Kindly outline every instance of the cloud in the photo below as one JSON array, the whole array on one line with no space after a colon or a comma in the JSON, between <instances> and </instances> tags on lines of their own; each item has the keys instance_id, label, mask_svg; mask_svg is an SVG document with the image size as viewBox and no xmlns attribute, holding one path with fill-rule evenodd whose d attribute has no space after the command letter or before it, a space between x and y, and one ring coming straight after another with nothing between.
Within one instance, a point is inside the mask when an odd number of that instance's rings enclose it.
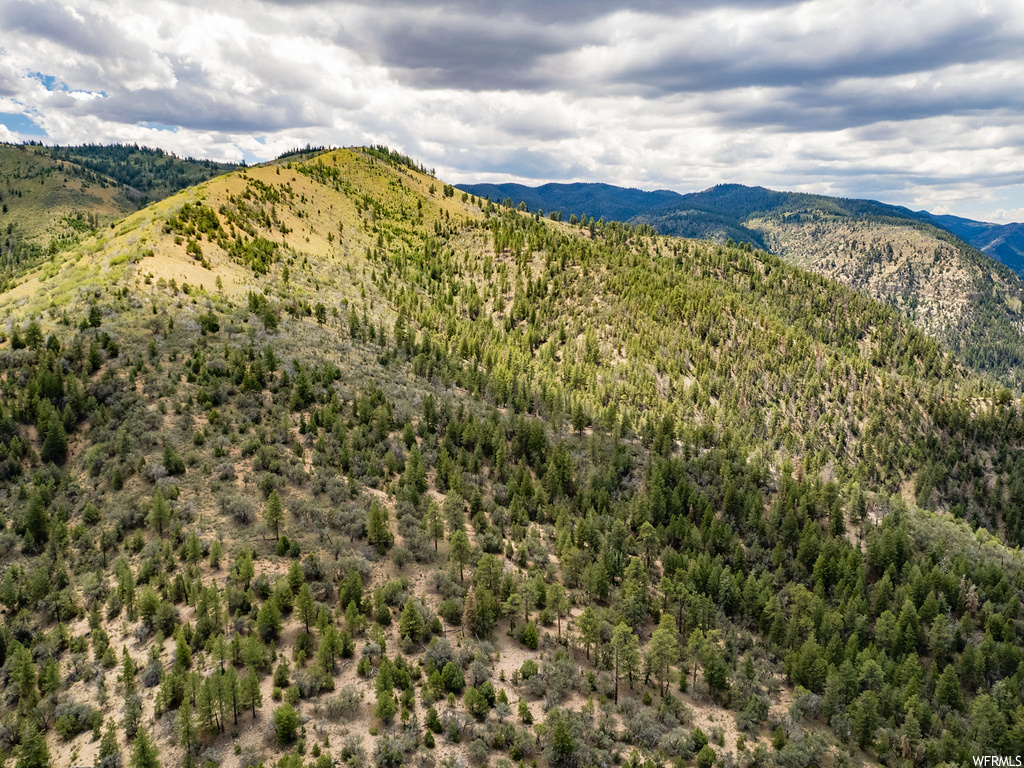
<instances>
[{"instance_id":1,"label":"cloud","mask_svg":"<svg viewBox=\"0 0 1024 768\"><path fill-rule=\"evenodd\" d=\"M7 119L0 136L23 141L36 129L55 142L137 141L184 154L222 159L266 159L296 145L386 142L416 157L451 181L603 181L645 188L666 187L686 192L729 181L853 196L872 196L912 207L943 207L955 213L999 219L1024 208L1024 103L1018 85L1024 77L1024 24L1014 0L969 4L930 0L847 2L839 0L705 0L683 4L661 0L591 0L498 2L382 0L341 1L154 0L143 8L126 0L0 0L0 112L28 120Z\"/></svg>"}]
</instances>

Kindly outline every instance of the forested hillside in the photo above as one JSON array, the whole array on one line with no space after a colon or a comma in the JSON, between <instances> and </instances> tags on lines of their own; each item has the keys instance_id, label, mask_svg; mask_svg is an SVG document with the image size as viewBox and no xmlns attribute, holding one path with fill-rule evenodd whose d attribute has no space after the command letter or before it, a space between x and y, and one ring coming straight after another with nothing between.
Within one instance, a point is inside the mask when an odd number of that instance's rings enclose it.
<instances>
[{"instance_id":1,"label":"forested hillside","mask_svg":"<svg viewBox=\"0 0 1024 768\"><path fill-rule=\"evenodd\" d=\"M162 150L124 144L104 145L57 146L48 149L49 154L58 159L74 163L111 179L131 189L133 197L138 207L142 207L152 201L159 200L190 186L235 169L237 165L190 158L179 158Z\"/></svg>"},{"instance_id":2,"label":"forested hillside","mask_svg":"<svg viewBox=\"0 0 1024 768\"><path fill-rule=\"evenodd\" d=\"M534 188L513 184L496 185L480 184L461 187L488 199L582 223L627 220L634 225L647 224L662 234L727 243L747 243L889 303L975 370L994 375L1019 391L1024 373L1024 316L1020 311L1024 285L1015 270L1019 265L1017 224L1001 227L954 217L937 216L871 200L847 199L723 183L698 193L645 192L602 184L549 184Z\"/></svg>"},{"instance_id":3,"label":"forested hillside","mask_svg":"<svg viewBox=\"0 0 1024 768\"><path fill-rule=\"evenodd\" d=\"M1024 558L1024 408L1010 388L971 371L897 309L757 249L664 237L647 225L554 221L488 203L430 176L406 156L376 148L300 154L204 181L79 241L1 295L0 428L0 755L14 765L418 766L740 766L963 765L975 754L1006 753L1024 742Z\"/></svg>"},{"instance_id":4,"label":"forested hillside","mask_svg":"<svg viewBox=\"0 0 1024 768\"><path fill-rule=\"evenodd\" d=\"M1017 273L936 226L943 223L927 214L869 200L853 200L732 185L719 185L703 192L687 195L668 207L636 216L632 223L648 223L662 233L751 242L793 263L824 275L887 303L958 355L960 360L975 370L993 374L1017 389L1024 379L1024 316L1021 312L1024 284Z\"/></svg>"},{"instance_id":5,"label":"forested hillside","mask_svg":"<svg viewBox=\"0 0 1024 768\"><path fill-rule=\"evenodd\" d=\"M7 289L24 273L90 233L134 208L127 192L110 179L73 163L55 160L37 146L0 144L0 274L0 288Z\"/></svg>"},{"instance_id":6,"label":"forested hillside","mask_svg":"<svg viewBox=\"0 0 1024 768\"><path fill-rule=\"evenodd\" d=\"M230 170L236 166L189 159L183 160L162 151L128 145L57 147L47 147L36 144L0 145L0 291L12 288L29 271L48 259L53 260L60 253L130 212L185 188Z\"/></svg>"}]
</instances>

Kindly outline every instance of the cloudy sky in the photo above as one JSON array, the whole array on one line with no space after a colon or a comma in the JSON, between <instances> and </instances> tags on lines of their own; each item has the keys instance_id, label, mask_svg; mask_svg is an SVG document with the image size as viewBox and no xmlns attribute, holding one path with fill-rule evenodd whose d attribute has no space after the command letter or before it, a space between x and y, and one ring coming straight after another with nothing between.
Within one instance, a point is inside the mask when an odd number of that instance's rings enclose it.
<instances>
[{"instance_id":1,"label":"cloudy sky","mask_svg":"<svg viewBox=\"0 0 1024 768\"><path fill-rule=\"evenodd\" d=\"M874 199L994 221L1024 220L1024 20L1019 0L734 0L626 0L371 2L221 0L0 0L0 141L136 142L188 155L254 162L299 145L386 143L416 157L448 181L592 181L689 192L727 181Z\"/></svg>"}]
</instances>

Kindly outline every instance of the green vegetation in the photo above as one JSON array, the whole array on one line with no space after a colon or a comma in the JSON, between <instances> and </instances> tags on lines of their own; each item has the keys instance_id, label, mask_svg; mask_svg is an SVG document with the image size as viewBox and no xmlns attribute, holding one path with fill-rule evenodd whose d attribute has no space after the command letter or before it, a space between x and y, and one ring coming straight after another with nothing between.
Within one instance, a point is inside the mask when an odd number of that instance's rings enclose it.
<instances>
[{"instance_id":1,"label":"green vegetation","mask_svg":"<svg viewBox=\"0 0 1024 768\"><path fill-rule=\"evenodd\" d=\"M183 189L193 186L216 176L237 169L237 165L190 158L179 158L162 150L123 144L100 145L58 146L45 149L53 158L76 164L97 174L132 189L140 208L151 202L165 198Z\"/></svg>"},{"instance_id":2,"label":"green vegetation","mask_svg":"<svg viewBox=\"0 0 1024 768\"><path fill-rule=\"evenodd\" d=\"M450 759L497 766L680 765L956 765L1024 743L1024 559L1024 411L1009 388L971 371L895 309L754 248L672 239L644 227L595 222L592 230L454 195L390 151L304 153L207 183L201 203L183 194L140 230L155 254L80 286L59 286L68 301L50 307L47 283L26 284L27 302L11 301L0 357L0 579L1 751L28 765L98 741L98 764L164 765L234 753L242 764L394 766ZM259 240L277 245L258 270L236 248ZM216 291L170 278L185 269L222 278ZM207 270L182 246L199 241Z\"/></svg>"}]
</instances>

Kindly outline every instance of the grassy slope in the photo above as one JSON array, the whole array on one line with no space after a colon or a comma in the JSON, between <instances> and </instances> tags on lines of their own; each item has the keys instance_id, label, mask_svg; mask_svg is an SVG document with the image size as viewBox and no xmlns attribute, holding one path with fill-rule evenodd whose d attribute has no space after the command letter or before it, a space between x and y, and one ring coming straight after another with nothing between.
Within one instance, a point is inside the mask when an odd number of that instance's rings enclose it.
<instances>
[{"instance_id":1,"label":"grassy slope","mask_svg":"<svg viewBox=\"0 0 1024 768\"><path fill-rule=\"evenodd\" d=\"M401 484L384 451L400 453L398 424L410 419L434 477L440 435L431 435L424 412L427 394L486 419L509 410L537 410L571 450L580 488L615 434L635 463L615 493L616 513L630 519L629 492L647 486L652 441L669 416L678 424L679 451L711 456L730 444L744 448L771 506L782 493L782 474L839 480L844 502L852 504L853 488L898 493L911 486L929 449L967 446L959 472L980 461L991 476L1012 473L996 456L1008 446L992 424L1019 424L1014 408L996 408L994 385L970 376L897 316L865 298L788 267L767 255L649 237L615 228L599 235L508 214L487 221L473 201L441 197L434 179L344 150L315 159L307 174L281 163L217 178L131 215L102 237L82 242L57 266L39 270L0 299L0 311L21 323L33 317L68 343L71 329L95 302L103 309L99 331L115 336L122 354L105 360L103 369L137 406L131 421L121 418L116 398L71 438L70 469L75 496L63 496L76 523L88 498L102 507L104 528L149 503L156 486L175 493L174 516L206 545L221 537L230 563L246 543L257 549L257 574L282 575L290 564L255 527L238 525L221 499L241 498L257 511L265 505L258 483L269 475L279 477L289 515L284 529L306 552L318 552L332 579L365 562L368 589L405 576L406 592L435 610L442 601L426 574L442 570L449 545L442 541L439 559L401 567L335 527L334 514L378 500L390 509L397 547L413 550L414 533L402 527ZM395 423L350 500L336 494L318 468L329 454L299 428L336 393L346 411L359 410L358 397L377 389L394 405ZM194 235L165 228L185 203L237 210L247 191L273 222L254 231L279 247L268 275L259 275L207 236L196 238L208 267L185 251ZM272 345L289 378L326 362L339 368L319 405L292 410L280 370L256 400L209 372ZM527 562L550 579L559 577L557 509L524 526L506 570L516 574ZM335 751L348 733L364 733L372 722L372 685L345 662L335 683L354 685L368 697L353 725L329 721L317 712L323 697L303 703L309 744L328 735ZM488 663L514 702L521 692L499 679L529 657L552 659L554 628L536 655L505 635L506 620L498 631ZM689 725L725 728L727 750L736 750L733 714L697 692L677 695L691 710ZM237 740L226 733L206 740L225 757L235 742L246 752L264 749L271 702L267 675L262 716L254 726L246 715ZM423 342L428 332L445 351L446 364L428 351L409 358L391 346L392 328L401 314ZM136 624L122 617L104 623L116 649L126 647L142 667L152 643L131 638ZM65 744L51 733L51 750L61 764L90 762L97 746L86 733ZM921 535L923 550L936 538L971 540L960 524L912 510L915 529L938 525L944 533ZM492 504L510 482L489 459L470 483ZM189 467L184 477L159 478L138 465L161 466L164 444L175 445ZM784 689L770 700L773 716L781 721L792 696L778 660L765 659L768 679ZM280 320L274 334L247 307L249 291L267 295ZM165 766L183 759L166 715L155 726ZM921 500L944 509L971 489L937 482ZM124 548L135 568L160 553L161 537L147 529L140 551ZM72 683L63 696L98 703L95 680ZM1007 574L1020 574L1019 556L990 543ZM223 582L227 573L201 562L196 573L205 583ZM287 622L279 647L290 650L300 629L294 617ZM747 745L768 744L768 727L747 735ZM366 327L385 328L388 344L368 340ZM386 632L389 654L401 645L394 622ZM309 314L318 302L328 310L323 327ZM590 693L584 685L568 701L576 710ZM88 633L82 616L68 627L72 637ZM450 487L430 487L428 495L443 504ZM212 312L220 330L203 335L202 323ZM17 518L25 502L10 498L5 512ZM542 700L525 696L538 721L543 716ZM466 526L471 542L482 547L481 530ZM583 413L576 436L565 422ZM181 604L182 620L192 620L194 607ZM865 530L851 523L848 536L861 539ZM587 592L577 585L576 617ZM538 485L544 466L526 469ZM123 489L111 486L114 472L124 475ZM26 562L13 548L5 564ZM653 627L649 620L639 628L646 643ZM494 523L508 512L489 506ZM163 659L173 658L173 641L167 640ZM146 723L155 704L146 692ZM441 755L465 750L444 743ZM880 494L874 514L888 508Z\"/></svg>"},{"instance_id":2,"label":"grassy slope","mask_svg":"<svg viewBox=\"0 0 1024 768\"><path fill-rule=\"evenodd\" d=\"M124 189L111 180L73 164L53 159L41 147L0 145L0 193L4 212L0 217L0 251L3 257L3 271L5 281L16 277L25 267L33 265L54 252L76 242L83 235L122 216L133 207Z\"/></svg>"}]
</instances>

